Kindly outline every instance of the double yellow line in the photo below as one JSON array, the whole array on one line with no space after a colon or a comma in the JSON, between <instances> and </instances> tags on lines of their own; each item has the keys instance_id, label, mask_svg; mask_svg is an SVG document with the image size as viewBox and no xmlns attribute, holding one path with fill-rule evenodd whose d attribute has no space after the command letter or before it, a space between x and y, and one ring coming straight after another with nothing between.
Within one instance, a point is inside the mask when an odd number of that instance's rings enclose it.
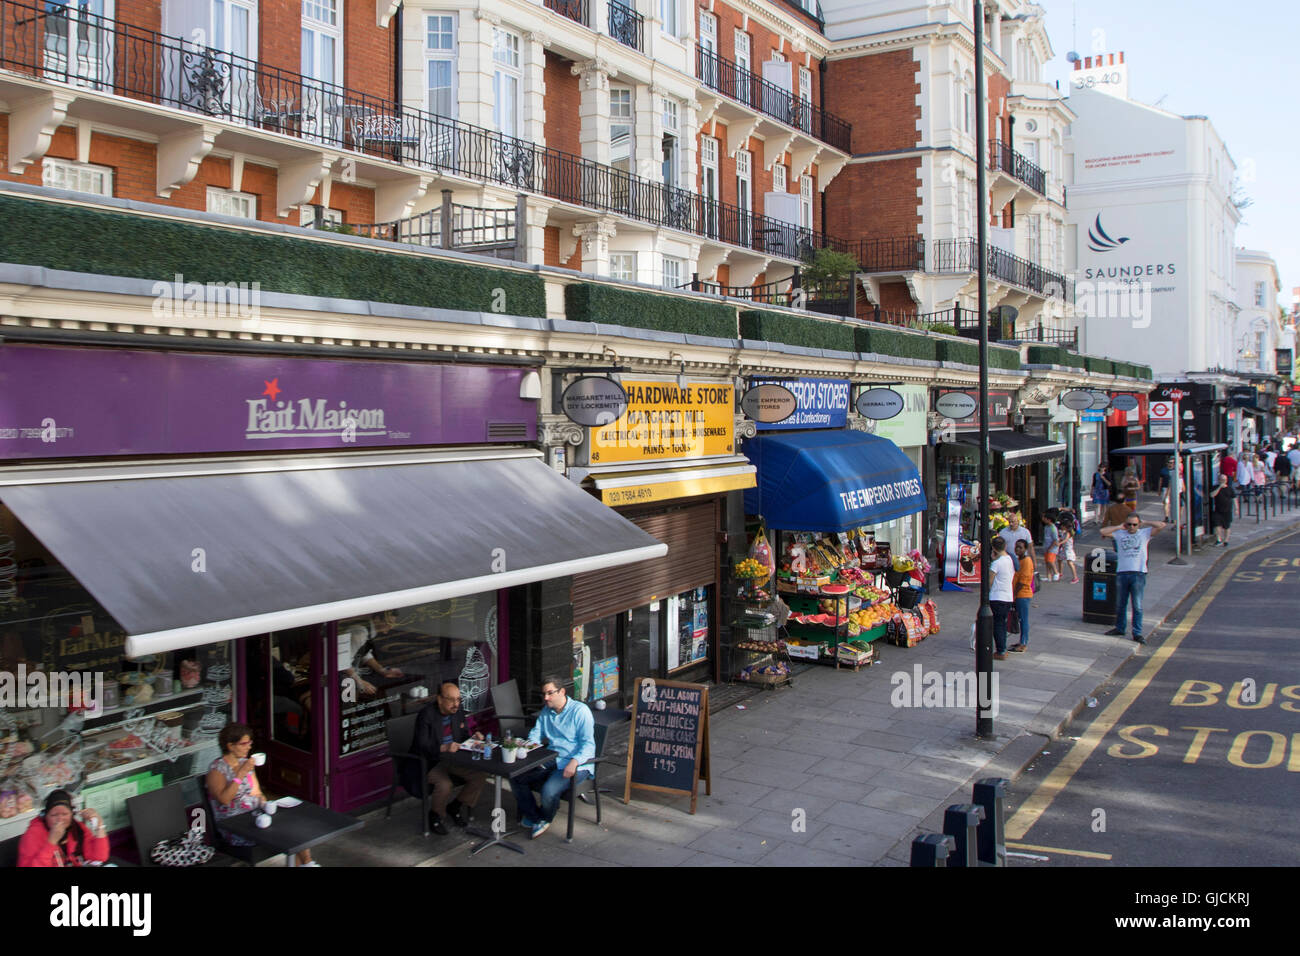
<instances>
[{"instance_id":1,"label":"double yellow line","mask_svg":"<svg viewBox=\"0 0 1300 956\"><path fill-rule=\"evenodd\" d=\"M1022 840L1096 749L1104 738L1119 722L1129 707L1149 685L1247 558L1281 542L1290 534L1239 553L1218 576L1212 585L1198 600L1172 633L1155 651L1140 670L1091 724L1061 761L1007 822L1004 836L1008 842Z\"/></svg>"}]
</instances>

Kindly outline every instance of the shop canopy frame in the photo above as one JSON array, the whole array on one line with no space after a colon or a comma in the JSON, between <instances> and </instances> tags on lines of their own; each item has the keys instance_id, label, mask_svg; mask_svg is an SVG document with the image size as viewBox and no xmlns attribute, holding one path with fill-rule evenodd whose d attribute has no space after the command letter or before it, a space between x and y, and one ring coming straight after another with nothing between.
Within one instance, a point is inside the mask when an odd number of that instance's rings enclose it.
<instances>
[{"instance_id":1,"label":"shop canopy frame","mask_svg":"<svg viewBox=\"0 0 1300 956\"><path fill-rule=\"evenodd\" d=\"M919 472L914 464L893 442L881 437L854 431L832 430L824 431L771 433L745 440L744 453L757 468L757 487L745 493L746 513L761 515L769 527L787 530L835 532L881 523L925 511L928 504Z\"/></svg>"},{"instance_id":2,"label":"shop canopy frame","mask_svg":"<svg viewBox=\"0 0 1300 956\"><path fill-rule=\"evenodd\" d=\"M1011 430L989 430L990 452L1002 457L1005 467L1018 467L1058 458L1064 458L1068 447L1064 443L1054 442L1048 439ZM978 440L974 435L960 437L956 444L979 450Z\"/></svg>"},{"instance_id":3,"label":"shop canopy frame","mask_svg":"<svg viewBox=\"0 0 1300 956\"><path fill-rule=\"evenodd\" d=\"M230 459L103 466L25 467L0 472L0 499L127 633L126 656L135 657L405 607L662 557L668 548L545 464L539 451L517 449L466 449L431 452Z\"/></svg>"},{"instance_id":4,"label":"shop canopy frame","mask_svg":"<svg viewBox=\"0 0 1300 956\"><path fill-rule=\"evenodd\" d=\"M1187 458L1210 455L1215 452L1224 450L1228 447L1225 443L1203 442L1181 443L1176 446L1173 442L1123 447L1111 450L1111 454L1123 457L1173 457L1176 452ZM1204 520L1204 514L1198 516L1193 513L1193 493L1192 482L1186 480L1184 499L1180 506L1180 521L1179 536L1186 532L1186 541L1189 545L1194 536L1193 531L1198 517ZM1212 485L1209 468L1205 467L1202 477L1202 508L1206 509L1211 498Z\"/></svg>"}]
</instances>

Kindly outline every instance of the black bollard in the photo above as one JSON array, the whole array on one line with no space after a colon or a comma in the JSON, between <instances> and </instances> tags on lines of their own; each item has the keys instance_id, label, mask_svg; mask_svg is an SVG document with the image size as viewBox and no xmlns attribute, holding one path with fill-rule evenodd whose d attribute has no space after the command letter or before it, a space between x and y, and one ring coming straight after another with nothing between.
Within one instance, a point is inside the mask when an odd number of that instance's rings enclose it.
<instances>
[{"instance_id":1,"label":"black bollard","mask_svg":"<svg viewBox=\"0 0 1300 956\"><path fill-rule=\"evenodd\" d=\"M977 832L978 860L980 866L1005 866L1004 799L1010 781L1004 778L986 778L973 785L972 802L981 806L985 815L979 824Z\"/></svg>"},{"instance_id":2,"label":"black bollard","mask_svg":"<svg viewBox=\"0 0 1300 956\"><path fill-rule=\"evenodd\" d=\"M985 816L985 810L983 806L974 803L951 805L946 808L944 816L944 833L955 838L955 851L948 864L952 867L975 867L979 865L978 853L977 828Z\"/></svg>"},{"instance_id":3,"label":"black bollard","mask_svg":"<svg viewBox=\"0 0 1300 956\"><path fill-rule=\"evenodd\" d=\"M954 850L955 845L952 837L945 834L926 833L915 837L911 845L911 867L946 867L949 854Z\"/></svg>"}]
</instances>

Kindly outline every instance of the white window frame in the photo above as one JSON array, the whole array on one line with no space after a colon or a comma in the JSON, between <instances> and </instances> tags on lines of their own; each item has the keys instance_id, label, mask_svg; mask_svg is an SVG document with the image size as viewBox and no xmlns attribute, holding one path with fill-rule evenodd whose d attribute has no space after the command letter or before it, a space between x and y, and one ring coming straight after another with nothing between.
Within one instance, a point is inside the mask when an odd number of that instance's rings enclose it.
<instances>
[{"instance_id":1,"label":"white window frame","mask_svg":"<svg viewBox=\"0 0 1300 956\"><path fill-rule=\"evenodd\" d=\"M717 236L717 204L719 200L719 165L720 143L717 138L706 135L700 135L701 194L704 201L705 235Z\"/></svg>"},{"instance_id":2,"label":"white window frame","mask_svg":"<svg viewBox=\"0 0 1300 956\"><path fill-rule=\"evenodd\" d=\"M342 210L326 207L323 212L322 219L323 224L327 226L343 226L344 219ZM316 205L309 203L299 205L300 215L300 226L307 227L314 227Z\"/></svg>"},{"instance_id":3,"label":"white window frame","mask_svg":"<svg viewBox=\"0 0 1300 956\"><path fill-rule=\"evenodd\" d=\"M425 12L425 83L427 108L431 114L454 119L457 115L458 90L457 49L457 14L453 12ZM444 112L435 102L435 88L433 84L433 67L435 63L448 64L450 97L448 108Z\"/></svg>"},{"instance_id":4,"label":"white window frame","mask_svg":"<svg viewBox=\"0 0 1300 956\"><path fill-rule=\"evenodd\" d=\"M746 245L750 242L754 204L753 199L753 175L752 152L743 149L736 152L737 207L742 211L739 223L739 237L740 244Z\"/></svg>"},{"instance_id":5,"label":"white window frame","mask_svg":"<svg viewBox=\"0 0 1300 956\"><path fill-rule=\"evenodd\" d=\"M609 278L622 281L636 281L636 252L611 252L609 256Z\"/></svg>"},{"instance_id":6,"label":"white window frame","mask_svg":"<svg viewBox=\"0 0 1300 956\"><path fill-rule=\"evenodd\" d=\"M667 255L662 255L661 287L673 289L677 288L684 284L685 260Z\"/></svg>"},{"instance_id":7,"label":"white window frame","mask_svg":"<svg viewBox=\"0 0 1300 956\"><path fill-rule=\"evenodd\" d=\"M331 68L331 77L322 76L318 64L316 69L309 69L308 62L302 62L302 75L320 82L342 85L343 75L343 0L303 0L301 9L303 41L302 57L307 55L308 33L315 34L311 54L315 65L321 59L319 39L328 38L334 40ZM327 14L332 14L332 23Z\"/></svg>"},{"instance_id":8,"label":"white window frame","mask_svg":"<svg viewBox=\"0 0 1300 956\"><path fill-rule=\"evenodd\" d=\"M257 195L209 186L207 187L206 208L207 212L239 218L257 219ZM241 211L240 206L246 207Z\"/></svg>"},{"instance_id":9,"label":"white window frame","mask_svg":"<svg viewBox=\"0 0 1300 956\"><path fill-rule=\"evenodd\" d=\"M523 76L521 50L521 39L519 34L497 27L493 27L493 122L496 129L506 135L520 137L522 129ZM503 108L506 99L502 93L507 89L512 89L513 115L507 116Z\"/></svg>"},{"instance_id":10,"label":"white window frame","mask_svg":"<svg viewBox=\"0 0 1300 956\"><path fill-rule=\"evenodd\" d=\"M752 74L752 41L750 35L744 31L737 28L734 32L734 41L735 63L738 68ZM736 82L741 85L734 92L735 97L744 103L749 103L751 96L751 87L749 83L740 81L737 76Z\"/></svg>"},{"instance_id":11,"label":"white window frame","mask_svg":"<svg viewBox=\"0 0 1300 956\"><path fill-rule=\"evenodd\" d=\"M678 0L659 0L660 26L661 32L674 38L679 37L679 19Z\"/></svg>"},{"instance_id":12,"label":"white window frame","mask_svg":"<svg viewBox=\"0 0 1300 956\"><path fill-rule=\"evenodd\" d=\"M699 15L699 34L698 41L700 46L708 50L716 55L718 51L718 18L701 7Z\"/></svg>"},{"instance_id":13,"label":"white window frame","mask_svg":"<svg viewBox=\"0 0 1300 956\"><path fill-rule=\"evenodd\" d=\"M113 169L109 167L54 158L46 157L43 159L42 178L43 185L48 188L56 188L102 196L113 196ZM96 188L95 177L99 177L98 189Z\"/></svg>"},{"instance_id":14,"label":"white window frame","mask_svg":"<svg viewBox=\"0 0 1300 956\"><path fill-rule=\"evenodd\" d=\"M803 175L800 180L801 227L812 230L813 226L814 201L814 186L813 177L809 175Z\"/></svg>"},{"instance_id":15,"label":"white window frame","mask_svg":"<svg viewBox=\"0 0 1300 956\"><path fill-rule=\"evenodd\" d=\"M111 21L115 14L115 0L54 0L54 4L64 7L64 12L58 16L44 15L37 18L37 29L42 31L44 75L47 79L95 89L110 89L113 81L114 47L115 37L110 30L101 29L102 20L93 19L100 16ZM66 26L67 33L59 33L59 26Z\"/></svg>"},{"instance_id":16,"label":"white window frame","mask_svg":"<svg viewBox=\"0 0 1300 956\"><path fill-rule=\"evenodd\" d=\"M775 163L772 168L773 178L773 192L788 192L788 171L786 166L782 163Z\"/></svg>"},{"instance_id":17,"label":"white window frame","mask_svg":"<svg viewBox=\"0 0 1300 956\"><path fill-rule=\"evenodd\" d=\"M1255 282L1255 306L1262 308L1266 306L1266 282Z\"/></svg>"}]
</instances>

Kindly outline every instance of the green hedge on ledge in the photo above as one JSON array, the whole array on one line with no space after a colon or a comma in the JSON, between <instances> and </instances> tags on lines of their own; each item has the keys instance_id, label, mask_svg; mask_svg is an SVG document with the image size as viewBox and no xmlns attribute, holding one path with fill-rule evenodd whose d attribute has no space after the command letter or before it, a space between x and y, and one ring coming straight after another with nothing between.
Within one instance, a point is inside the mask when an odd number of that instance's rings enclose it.
<instances>
[{"instance_id":1,"label":"green hedge on ledge","mask_svg":"<svg viewBox=\"0 0 1300 956\"><path fill-rule=\"evenodd\" d=\"M1008 370L1019 370L1022 366L1019 349L1012 347L1000 346L989 344L989 367Z\"/></svg>"},{"instance_id":2,"label":"green hedge on ledge","mask_svg":"<svg viewBox=\"0 0 1300 956\"><path fill-rule=\"evenodd\" d=\"M875 326L855 328L856 351L862 353L872 353L884 356L931 361L935 361L935 338L922 334Z\"/></svg>"},{"instance_id":3,"label":"green hedge on ledge","mask_svg":"<svg viewBox=\"0 0 1300 956\"><path fill-rule=\"evenodd\" d=\"M734 307L719 303L694 300L684 297L622 289L615 286L595 283L575 283L565 288L566 316L570 321L596 323L660 331L733 339L737 337L736 312Z\"/></svg>"},{"instance_id":4,"label":"green hedge on ledge","mask_svg":"<svg viewBox=\"0 0 1300 956\"><path fill-rule=\"evenodd\" d=\"M853 353L855 349L854 327L798 316L761 310L745 310L740 313L740 338L811 348L824 349Z\"/></svg>"},{"instance_id":5,"label":"green hedge on ledge","mask_svg":"<svg viewBox=\"0 0 1300 956\"><path fill-rule=\"evenodd\" d=\"M504 291L504 312L543 318L546 314L544 281L539 275L414 256L340 247L282 235L252 233L227 228L154 219L0 196L0 218L5 227L0 235L0 261L72 271L171 282L179 272L186 282L258 282L262 291L490 313Z\"/></svg>"}]
</instances>

